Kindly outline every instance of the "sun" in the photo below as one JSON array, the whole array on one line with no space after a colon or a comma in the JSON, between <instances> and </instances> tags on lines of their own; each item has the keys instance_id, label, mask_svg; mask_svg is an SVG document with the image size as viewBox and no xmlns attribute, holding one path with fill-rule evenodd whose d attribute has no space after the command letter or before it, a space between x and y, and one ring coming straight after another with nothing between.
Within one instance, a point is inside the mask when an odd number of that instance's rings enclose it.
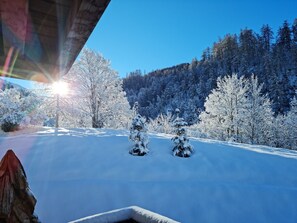
<instances>
[{"instance_id":1,"label":"sun","mask_svg":"<svg viewBox=\"0 0 297 223\"><path fill-rule=\"evenodd\" d=\"M53 94L63 96L67 95L69 91L69 88L67 83L62 81L58 81L53 83L51 89L52 87L52 90Z\"/></svg>"}]
</instances>

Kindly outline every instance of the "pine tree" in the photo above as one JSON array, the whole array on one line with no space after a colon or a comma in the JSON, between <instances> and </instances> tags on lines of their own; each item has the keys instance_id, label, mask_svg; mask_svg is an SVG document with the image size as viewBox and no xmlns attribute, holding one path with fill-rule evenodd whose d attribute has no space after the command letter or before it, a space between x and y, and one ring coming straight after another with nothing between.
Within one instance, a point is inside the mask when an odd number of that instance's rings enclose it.
<instances>
[{"instance_id":1,"label":"pine tree","mask_svg":"<svg viewBox=\"0 0 297 223\"><path fill-rule=\"evenodd\" d=\"M172 140L174 144L173 153L174 156L185 157L189 157L191 156L193 152L193 148L191 144L190 145L189 140L186 133L186 129L184 128L187 124L187 122L185 122L183 118L178 117L178 114L176 118L173 122L173 127L175 127L175 132L176 136L173 137ZM177 113L179 113L179 110L176 110Z\"/></svg>"},{"instance_id":2,"label":"pine tree","mask_svg":"<svg viewBox=\"0 0 297 223\"><path fill-rule=\"evenodd\" d=\"M246 75L256 72L257 72L257 64L259 60L258 53L258 40L253 30L247 29L245 29L241 31L239 38L239 51L240 65L238 74L239 76Z\"/></svg>"},{"instance_id":3,"label":"pine tree","mask_svg":"<svg viewBox=\"0 0 297 223\"><path fill-rule=\"evenodd\" d=\"M217 61L218 67L218 73L222 75L224 75L227 73L231 73L238 72L239 61L238 60L238 49L237 36L228 34L224 38L214 45L213 51L214 53L214 57Z\"/></svg>"},{"instance_id":4,"label":"pine tree","mask_svg":"<svg viewBox=\"0 0 297 223\"><path fill-rule=\"evenodd\" d=\"M295 18L293 23L292 28L293 42L297 44L297 18Z\"/></svg>"},{"instance_id":5,"label":"pine tree","mask_svg":"<svg viewBox=\"0 0 297 223\"><path fill-rule=\"evenodd\" d=\"M130 134L129 138L133 143L134 141L134 145L132 149L129 153L136 156L142 156L146 155L149 151L147 147L149 141L148 140L147 134L146 119L140 115L138 114L137 113L132 122L132 125L130 129Z\"/></svg>"},{"instance_id":6,"label":"pine tree","mask_svg":"<svg viewBox=\"0 0 297 223\"><path fill-rule=\"evenodd\" d=\"M278 46L281 47L282 53L290 53L291 45L291 30L288 21L284 21L283 26L278 30L278 34L277 39L276 41ZM285 57L284 59L286 59Z\"/></svg>"},{"instance_id":7,"label":"pine tree","mask_svg":"<svg viewBox=\"0 0 297 223\"><path fill-rule=\"evenodd\" d=\"M291 82L295 79L293 69L294 71L293 63L292 44L291 31L289 25L287 21L285 21L282 26L278 31L278 33L275 46L273 50L273 66L274 64L272 82L271 96L274 103L274 110L278 113L285 114L289 109L290 98L293 98L294 93L294 89L290 82Z\"/></svg>"},{"instance_id":8,"label":"pine tree","mask_svg":"<svg viewBox=\"0 0 297 223\"><path fill-rule=\"evenodd\" d=\"M291 70L291 75L296 78L292 78L290 81L292 82L292 87L293 89L297 89L297 56L297 19L296 17L292 26L292 52L293 66Z\"/></svg>"},{"instance_id":9,"label":"pine tree","mask_svg":"<svg viewBox=\"0 0 297 223\"><path fill-rule=\"evenodd\" d=\"M264 25L261 29L259 52L261 52L259 54L260 68L257 74L258 78L261 83L263 83L263 91L267 93L270 89L268 88L271 88L270 84L271 74L272 72L271 55L272 46L273 32L269 25Z\"/></svg>"},{"instance_id":10,"label":"pine tree","mask_svg":"<svg viewBox=\"0 0 297 223\"><path fill-rule=\"evenodd\" d=\"M265 53L269 53L271 50L272 41L273 37L273 32L270 26L268 25L263 25L261 29L261 34L260 41L262 46Z\"/></svg>"}]
</instances>

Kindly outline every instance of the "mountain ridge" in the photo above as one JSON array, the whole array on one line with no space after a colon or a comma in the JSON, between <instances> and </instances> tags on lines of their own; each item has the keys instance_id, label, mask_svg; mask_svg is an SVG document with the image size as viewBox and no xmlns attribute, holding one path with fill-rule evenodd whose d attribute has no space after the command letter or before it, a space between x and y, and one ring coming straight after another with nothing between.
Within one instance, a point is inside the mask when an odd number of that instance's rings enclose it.
<instances>
[{"instance_id":1,"label":"mountain ridge","mask_svg":"<svg viewBox=\"0 0 297 223\"><path fill-rule=\"evenodd\" d=\"M196 123L198 120L199 111L204 110L204 103L211 90L215 88L217 78L235 73L239 76L251 77L254 73L263 85L263 94L268 94L271 101L273 109L276 114L284 114L290 110L290 102L296 93L297 85L297 19L295 19L291 27L286 20L279 29L276 36L274 37L272 30L267 24L263 26L259 34L250 29L242 29L239 35L228 34L203 52L201 60L193 59L191 63L184 63L163 69L159 69L143 75L140 70L132 71L123 81L123 87L127 94L131 108L137 100L139 106L140 113L148 118L155 118L160 114L179 107L181 114L190 124Z\"/></svg>"}]
</instances>

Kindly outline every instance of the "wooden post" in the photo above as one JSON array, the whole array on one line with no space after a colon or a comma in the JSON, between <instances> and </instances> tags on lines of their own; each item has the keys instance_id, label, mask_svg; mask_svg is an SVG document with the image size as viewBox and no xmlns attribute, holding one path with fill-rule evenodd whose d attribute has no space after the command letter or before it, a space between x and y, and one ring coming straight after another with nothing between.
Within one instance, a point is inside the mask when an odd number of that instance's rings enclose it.
<instances>
[{"instance_id":1,"label":"wooden post","mask_svg":"<svg viewBox=\"0 0 297 223\"><path fill-rule=\"evenodd\" d=\"M17 157L12 150L8 150L2 159L0 163L0 222L11 223L19 223L24 222L33 223L38 222L37 217L33 215L36 202L35 198L31 192L28 186L26 175L23 167L21 163Z\"/></svg>"},{"instance_id":2,"label":"wooden post","mask_svg":"<svg viewBox=\"0 0 297 223\"><path fill-rule=\"evenodd\" d=\"M59 99L59 95L57 92L56 97L56 121L55 126L58 130L59 126L59 113L60 107L59 103L60 97Z\"/></svg>"}]
</instances>

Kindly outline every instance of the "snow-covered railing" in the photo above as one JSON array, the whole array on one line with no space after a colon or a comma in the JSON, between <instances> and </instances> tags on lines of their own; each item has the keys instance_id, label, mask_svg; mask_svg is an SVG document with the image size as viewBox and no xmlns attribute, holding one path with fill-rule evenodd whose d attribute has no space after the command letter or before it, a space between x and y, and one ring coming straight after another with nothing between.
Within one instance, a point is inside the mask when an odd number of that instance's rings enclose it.
<instances>
[{"instance_id":1,"label":"snow-covered railing","mask_svg":"<svg viewBox=\"0 0 297 223\"><path fill-rule=\"evenodd\" d=\"M98 214L80 219L74 221L68 222L71 223L111 223L123 221L128 220L133 220L140 223L178 223L178 222L171 219L150 211L144 209L136 206L133 206L129 207Z\"/></svg>"}]
</instances>

